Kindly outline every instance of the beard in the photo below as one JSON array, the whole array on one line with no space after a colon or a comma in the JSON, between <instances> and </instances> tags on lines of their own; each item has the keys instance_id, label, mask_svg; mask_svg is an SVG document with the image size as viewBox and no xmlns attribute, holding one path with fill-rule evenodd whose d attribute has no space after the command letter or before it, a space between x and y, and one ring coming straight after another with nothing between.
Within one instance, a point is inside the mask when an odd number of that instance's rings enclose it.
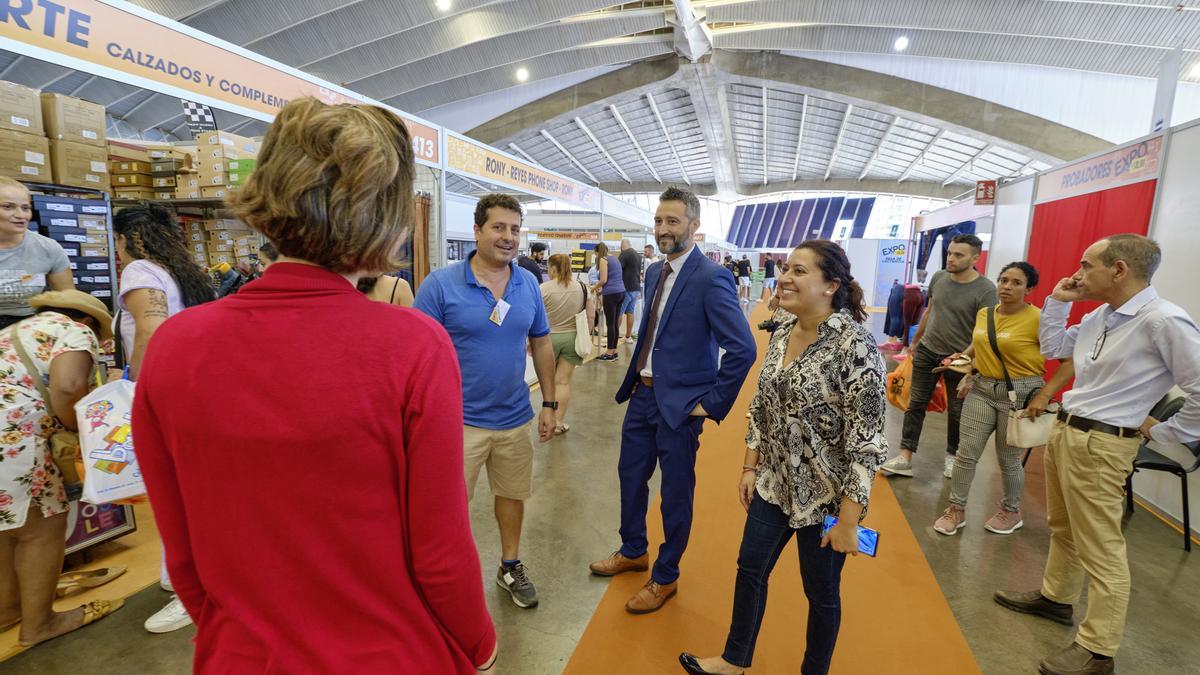
<instances>
[{"instance_id":1,"label":"beard","mask_svg":"<svg viewBox=\"0 0 1200 675\"><path fill-rule=\"evenodd\" d=\"M657 239L660 252L665 255L670 255L682 252L685 248L684 244L671 235L664 235Z\"/></svg>"}]
</instances>

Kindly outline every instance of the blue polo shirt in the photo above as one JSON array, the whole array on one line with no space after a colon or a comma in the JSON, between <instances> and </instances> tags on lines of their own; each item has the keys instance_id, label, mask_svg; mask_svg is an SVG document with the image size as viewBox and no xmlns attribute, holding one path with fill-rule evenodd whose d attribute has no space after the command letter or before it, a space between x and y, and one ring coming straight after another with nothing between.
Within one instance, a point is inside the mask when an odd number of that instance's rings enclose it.
<instances>
[{"instance_id":1,"label":"blue polo shirt","mask_svg":"<svg viewBox=\"0 0 1200 675\"><path fill-rule=\"evenodd\" d=\"M470 426L495 430L512 429L529 422L534 416L528 386L525 381L527 339L546 336L551 332L539 285L534 276L514 263L510 264L511 278L502 297L511 308L499 327L489 319L497 303L491 291L478 282L470 266L470 259L477 254L473 251L466 260L435 271L422 281L413 306L443 325L455 346L462 375L464 422Z\"/></svg>"}]
</instances>

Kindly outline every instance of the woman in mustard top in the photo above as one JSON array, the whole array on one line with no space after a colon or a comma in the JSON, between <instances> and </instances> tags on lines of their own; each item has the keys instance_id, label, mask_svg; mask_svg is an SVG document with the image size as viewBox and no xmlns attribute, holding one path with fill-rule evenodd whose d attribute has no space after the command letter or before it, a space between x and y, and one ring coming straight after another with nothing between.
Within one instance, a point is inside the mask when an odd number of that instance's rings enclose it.
<instances>
[{"instance_id":1,"label":"woman in mustard top","mask_svg":"<svg viewBox=\"0 0 1200 675\"><path fill-rule=\"evenodd\" d=\"M1024 478L1020 448L1011 447L1006 440L1008 413L1029 401L1027 414L1038 414L1044 411L1052 396L1073 377L1073 366L1065 359L1049 382L1044 381L1045 361L1041 354L1038 333L1041 310L1025 301L1026 295L1038 284L1038 272L1028 262L1013 262L1003 268L996 287L1000 304L993 307L996 335L1004 366L991 347L988 331L988 308L978 312L971 345L964 354L948 357L946 364L962 356L973 357L973 378L964 379L964 384L970 383L962 411L960 444L953 471L949 506L935 524L934 529L941 534L953 535L966 524L965 509L976 465L994 431L999 465L1002 471L1004 496L1000 509L983 527L996 534L1010 534L1023 526L1020 509ZM1015 391L1015 403L1010 399L1004 375L1005 366Z\"/></svg>"}]
</instances>

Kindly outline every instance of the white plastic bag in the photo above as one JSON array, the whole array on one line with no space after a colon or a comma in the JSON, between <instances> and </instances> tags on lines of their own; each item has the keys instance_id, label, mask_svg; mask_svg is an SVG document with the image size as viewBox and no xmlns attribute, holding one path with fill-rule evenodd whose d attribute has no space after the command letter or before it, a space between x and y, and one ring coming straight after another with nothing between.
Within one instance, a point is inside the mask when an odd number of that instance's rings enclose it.
<instances>
[{"instance_id":1,"label":"white plastic bag","mask_svg":"<svg viewBox=\"0 0 1200 675\"><path fill-rule=\"evenodd\" d=\"M94 504L102 504L143 495L146 491L134 450L131 420L135 386L132 381L120 379L101 386L76 403L75 409L78 422L82 461L85 471L82 500Z\"/></svg>"}]
</instances>

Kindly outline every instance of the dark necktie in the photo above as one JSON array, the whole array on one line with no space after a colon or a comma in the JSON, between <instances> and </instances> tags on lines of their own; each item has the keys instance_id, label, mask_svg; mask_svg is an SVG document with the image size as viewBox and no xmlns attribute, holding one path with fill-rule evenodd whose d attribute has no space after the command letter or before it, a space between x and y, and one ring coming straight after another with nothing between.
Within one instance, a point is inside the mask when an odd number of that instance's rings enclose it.
<instances>
[{"instance_id":1,"label":"dark necktie","mask_svg":"<svg viewBox=\"0 0 1200 675\"><path fill-rule=\"evenodd\" d=\"M658 319L658 310L661 298L665 288L667 278L673 273L672 267L664 261L663 270L660 274L652 300L650 314L648 320L646 334L643 338L643 345L638 354L637 365L637 370L639 374L645 369L656 331Z\"/></svg>"}]
</instances>

